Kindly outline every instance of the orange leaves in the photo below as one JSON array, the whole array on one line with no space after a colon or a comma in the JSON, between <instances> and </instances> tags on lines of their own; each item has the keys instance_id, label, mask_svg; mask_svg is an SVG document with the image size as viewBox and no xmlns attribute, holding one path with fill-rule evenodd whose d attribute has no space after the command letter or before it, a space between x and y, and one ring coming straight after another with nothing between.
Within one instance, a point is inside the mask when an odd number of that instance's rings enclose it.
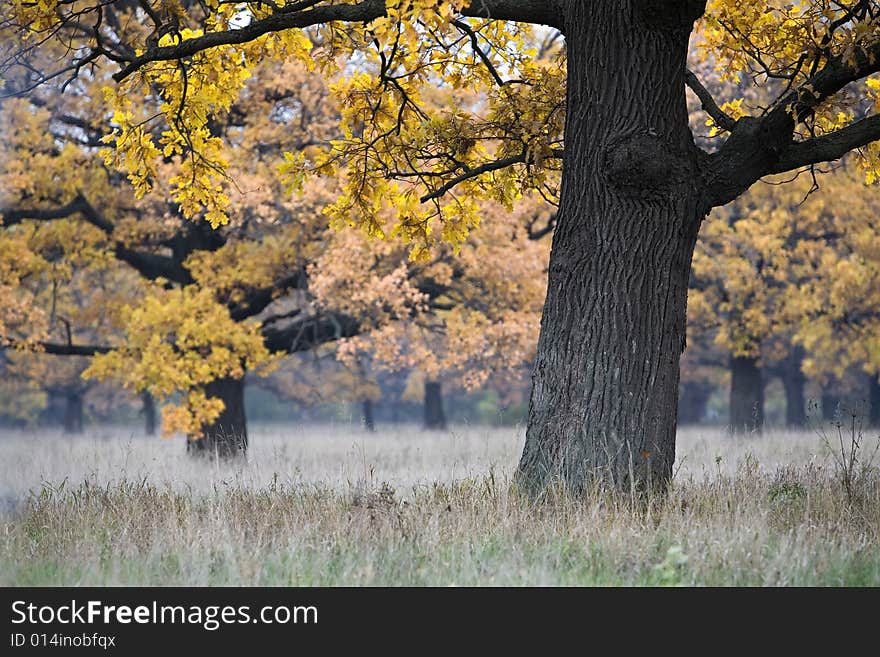
<instances>
[{"instance_id":1,"label":"orange leaves","mask_svg":"<svg viewBox=\"0 0 880 657\"><path fill-rule=\"evenodd\" d=\"M380 327L394 320L406 319L423 309L426 297L416 288L404 259L405 249L400 243L375 242L354 231L328 233L324 252L308 268L311 291L318 307L333 309L356 317L368 328Z\"/></svg>"},{"instance_id":2,"label":"orange leaves","mask_svg":"<svg viewBox=\"0 0 880 657\"><path fill-rule=\"evenodd\" d=\"M302 266L298 249L299 231L289 226L280 227L272 234L262 237L244 240L234 240L215 250L197 250L185 262L186 267L200 286L212 290L218 300L237 303L241 302L246 290L254 288L269 288L277 281L296 274Z\"/></svg>"},{"instance_id":3,"label":"orange leaves","mask_svg":"<svg viewBox=\"0 0 880 657\"><path fill-rule=\"evenodd\" d=\"M328 207L328 217L335 226L356 225L369 237L396 238L412 243L412 260L425 261L438 243L459 247L479 221L473 202L491 198L509 207L523 195L539 188L553 197L558 186L558 161L564 118L564 48L542 46L543 34L524 24L461 18L456 12L464 2L394 1L387 2L385 15L367 24L332 24L271 32L242 44L220 45L176 59L147 63L105 90L111 133L106 139L105 163L127 174L139 199L155 188L172 198L186 218L204 218L214 227L227 223L234 206L231 190L243 191L232 178L231 146L249 139L236 129L217 135L216 122L248 100L247 82L253 71L269 61L297 62L303 70L316 69L335 80L331 91L339 113L335 135L322 135L310 141L310 154L298 143L280 165L280 174L291 190L301 190L309 177L344 177L337 202ZM113 6L119 33L114 35L137 55L182 44L265 18L278 9L258 4L207 3L195 14L174 0L154 7L156 13ZM477 175L481 167L513 156L524 161ZM50 0L42 0L31 10L45 16L59 8ZM74 49L94 46L93 36L77 34ZM107 72L98 68L97 78L106 79ZM84 16L98 12L90 6ZM61 11L69 19L70 7Z\"/></svg>"},{"instance_id":4,"label":"orange leaves","mask_svg":"<svg viewBox=\"0 0 880 657\"><path fill-rule=\"evenodd\" d=\"M111 227L97 228L80 215L41 227L29 248L70 247L53 262L52 282L61 281L64 311L78 301L86 331L74 326L73 339L121 346L93 360L87 375L181 402L166 412L166 429L193 433L222 409L200 391L209 381L271 366L276 360L265 351L259 320L277 328L312 316L352 315L369 334L341 345L340 359L358 358L361 345L386 364L417 361L424 370L448 372L475 386L489 373L528 360L537 331L548 243L525 240L522 228L539 205L535 192L557 186L565 63L559 48L539 62L533 59L538 37L523 25L466 21L495 73L511 83L500 86L468 35L451 24L454 3L406 2L392 7L392 19L369 25L332 25L267 35L250 43L211 49L180 60L149 64L117 86L109 80L112 67L94 68L93 77L63 96L47 86L48 107L36 109L29 102L3 104L23 156L8 168L16 202L33 197L37 207L53 207L81 190ZM268 7L208 3L204 20L173 0L162 7L181 29L161 36L159 45L183 42L244 21L243 11L268 12ZM143 52L157 37L146 13L126 13L123 38ZM482 164L527 152L517 166L472 175ZM49 308L44 278L26 303ZM232 320L250 313L248 302L258 292L252 322ZM63 114L92 129L56 124ZM426 204L421 198L457 181ZM131 263L158 263L146 274ZM105 149L96 157L102 127Z\"/></svg>"},{"instance_id":5,"label":"orange leaves","mask_svg":"<svg viewBox=\"0 0 880 657\"><path fill-rule=\"evenodd\" d=\"M404 256L403 244L369 241L353 232L335 234L332 242L346 245L340 252L348 255L345 267L317 266L313 271L313 288L329 307L341 307L369 320L370 332L340 343L338 358L351 367L362 354L370 354L376 366L393 370L415 369L426 376L451 378L468 387L480 387L492 373L515 370L533 358L546 288L545 269L550 240L534 241L527 239L525 227L533 217L547 211L535 198L527 198L512 214L499 204L485 202L477 205L481 226L464 240L457 254L449 247L437 250L429 262L409 266L404 279L394 280L399 271L390 268ZM328 258L337 255L328 250Z\"/></svg>"},{"instance_id":6,"label":"orange leaves","mask_svg":"<svg viewBox=\"0 0 880 657\"><path fill-rule=\"evenodd\" d=\"M34 291L22 286L22 281L40 271L45 263L29 249L25 234L0 234L0 346L6 346L13 341L30 345L44 337L47 327L47 319L45 313L35 302Z\"/></svg>"}]
</instances>

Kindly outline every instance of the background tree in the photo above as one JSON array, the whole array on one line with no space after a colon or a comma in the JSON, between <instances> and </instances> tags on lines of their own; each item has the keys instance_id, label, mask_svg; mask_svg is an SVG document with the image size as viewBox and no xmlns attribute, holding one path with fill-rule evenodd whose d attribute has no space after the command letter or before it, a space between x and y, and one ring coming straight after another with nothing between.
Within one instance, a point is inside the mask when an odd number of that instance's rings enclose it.
<instances>
[{"instance_id":1,"label":"background tree","mask_svg":"<svg viewBox=\"0 0 880 657\"><path fill-rule=\"evenodd\" d=\"M715 343L732 356L731 425L736 430L757 430L763 417L763 386L768 376L779 376L785 393L787 427L805 426L807 374L827 387L848 377L854 368L871 374L877 370L870 344L875 313L858 310L873 302L871 288L876 282L874 254L878 246L878 234L874 227L876 195L867 193L861 176L852 162L846 162L822 176L823 193L814 193L814 179L805 174L795 181L771 180L757 187L704 224L694 261L690 314L693 324L715 335ZM845 284L846 296L831 296ZM861 396L867 400L871 394L866 387Z\"/></svg>"},{"instance_id":2,"label":"background tree","mask_svg":"<svg viewBox=\"0 0 880 657\"><path fill-rule=\"evenodd\" d=\"M824 240L805 240L792 260L793 278L799 279L797 294L791 297L799 303L792 313L799 319L794 339L804 352L803 371L809 377L820 382L829 399L823 399L823 411L833 418L842 393L849 392L859 403L859 411L870 419L872 388L880 369L880 316L877 312L880 280L880 231L876 219L880 204L877 193L866 193L861 186L861 175L854 161L848 161L823 180L823 194L813 194L802 204L804 229L815 235L824 235Z\"/></svg>"},{"instance_id":3,"label":"background tree","mask_svg":"<svg viewBox=\"0 0 880 657\"><path fill-rule=\"evenodd\" d=\"M381 328L340 341L339 358L353 366L362 354L369 354L377 367L393 371L417 371L422 390L425 428L444 429L446 424L442 390L444 381L471 391L483 386L492 375L514 372L533 361L542 302L545 295L545 271L549 240L541 239L551 232L554 220L553 207L537 197L523 199L512 214L496 203L487 202L480 205L481 230L473 232L455 253L450 247L435 250L433 259L417 266L420 288L430 294L426 312L414 314L402 321L385 322ZM341 232L325 254L331 260L347 258L352 266L345 270L322 266L320 284L333 292L333 298L348 299L347 313L363 318L370 303L359 291L376 288L376 282L367 283L375 269L374 251L366 261L352 256L358 252L351 233Z\"/></svg>"},{"instance_id":4,"label":"background tree","mask_svg":"<svg viewBox=\"0 0 880 657\"><path fill-rule=\"evenodd\" d=\"M21 184L4 195L4 239L82 232L90 259L82 258L67 267L83 278L105 270L132 282L96 299L77 298L64 336L40 340L40 347L53 354L94 356L86 376L121 380L131 389L162 400L183 392L183 405L169 407L164 414L165 432L186 432L191 451L234 455L247 447L244 395L244 372L272 361L274 355L306 350L356 334L371 332L377 349L396 335L392 323L449 309L466 297L494 306L495 333L508 318L502 312L536 302L534 275L543 268L540 246L527 266L518 267L525 226L500 224L507 235L498 245L474 241L465 245L459 262L450 250L430 264L408 262L406 245L400 241L376 242L360 234L329 231L320 210L330 199L323 181L310 182L307 198L289 199L273 172L280 149L302 146L333 133L335 109L326 101L327 85L299 63L269 61L278 76L255 76L230 111L214 118L212 129L233 144L235 183L228 208L235 218L215 231L204 221L188 221L166 203L161 181L135 202L95 152L99 136L65 129L53 134L52 125L91 125L91 114L103 111L102 99L45 95L4 105L10 123L21 121L33 128L27 134L10 130L5 160ZM92 324L97 308L114 318L115 333L95 334ZM43 147L50 154L43 169L15 172L16 163L39 160ZM56 313L59 281L52 279L53 297L41 303ZM86 247L55 238L51 248L72 251ZM500 268L483 271L476 263L490 254ZM342 386L366 392L362 401L373 401L373 385ZM162 180L170 180L178 165L165 159ZM32 330L7 337L24 346ZM503 217L487 205L486 225ZM502 275L501 263L508 268L503 283L489 277ZM70 280L59 283L69 297ZM28 244L28 252L39 253L38 244ZM429 302L440 295L446 299L437 306ZM53 155L62 143L66 157ZM42 187L35 187L32 175L39 176Z\"/></svg>"}]
</instances>

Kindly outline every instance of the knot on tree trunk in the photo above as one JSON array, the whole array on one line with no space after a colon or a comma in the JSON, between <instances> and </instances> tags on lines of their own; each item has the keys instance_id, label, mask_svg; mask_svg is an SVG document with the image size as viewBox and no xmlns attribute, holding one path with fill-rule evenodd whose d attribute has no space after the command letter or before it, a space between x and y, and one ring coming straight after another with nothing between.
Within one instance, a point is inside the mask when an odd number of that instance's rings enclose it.
<instances>
[{"instance_id":1,"label":"knot on tree trunk","mask_svg":"<svg viewBox=\"0 0 880 657\"><path fill-rule=\"evenodd\" d=\"M621 193L641 200L656 201L663 201L678 195L690 185L694 175L694 160L689 154L679 151L658 135L648 132L629 136L610 145L606 150L605 159L606 176L609 184Z\"/></svg>"}]
</instances>

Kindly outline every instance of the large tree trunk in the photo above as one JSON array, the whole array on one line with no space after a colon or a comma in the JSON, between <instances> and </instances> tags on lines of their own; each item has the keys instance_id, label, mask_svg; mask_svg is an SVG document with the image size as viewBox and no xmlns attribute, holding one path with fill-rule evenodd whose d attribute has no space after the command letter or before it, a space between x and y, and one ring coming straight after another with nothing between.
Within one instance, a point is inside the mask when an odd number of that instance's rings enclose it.
<instances>
[{"instance_id":1,"label":"large tree trunk","mask_svg":"<svg viewBox=\"0 0 880 657\"><path fill-rule=\"evenodd\" d=\"M698 424L705 420L708 403L715 386L705 381L685 381L681 387L678 414L678 422L679 426Z\"/></svg>"},{"instance_id":2,"label":"large tree trunk","mask_svg":"<svg viewBox=\"0 0 880 657\"><path fill-rule=\"evenodd\" d=\"M802 371L803 351L801 347L795 347L790 357L786 360L782 377L786 399L786 424L787 428L799 429L805 427L807 422L805 392L806 378Z\"/></svg>"},{"instance_id":3,"label":"large tree trunk","mask_svg":"<svg viewBox=\"0 0 880 657\"><path fill-rule=\"evenodd\" d=\"M144 390L141 394L142 408L142 412L144 416L145 426L145 435L152 436L156 434L158 420L158 416L155 401L153 397L148 391Z\"/></svg>"},{"instance_id":4,"label":"large tree trunk","mask_svg":"<svg viewBox=\"0 0 880 657\"><path fill-rule=\"evenodd\" d=\"M868 380L869 391L868 398L868 413L869 425L872 427L880 427L880 380L876 374L871 374Z\"/></svg>"},{"instance_id":5,"label":"large tree trunk","mask_svg":"<svg viewBox=\"0 0 880 657\"><path fill-rule=\"evenodd\" d=\"M836 391L837 387L837 383L833 381L822 385L821 398L821 407L823 420L830 422L839 419L839 414L840 398Z\"/></svg>"},{"instance_id":6,"label":"large tree trunk","mask_svg":"<svg viewBox=\"0 0 880 657\"><path fill-rule=\"evenodd\" d=\"M549 267L549 283L535 365L526 440L516 479L521 486L534 493L557 481L574 494L584 491L593 480L628 492L664 486L671 476L674 461L680 354L684 348L687 290L693 249L703 214L697 186L697 159L687 121L684 74L691 17L671 16L648 0L564 2L568 57L567 106L562 190Z\"/></svg>"},{"instance_id":7,"label":"large tree trunk","mask_svg":"<svg viewBox=\"0 0 880 657\"><path fill-rule=\"evenodd\" d=\"M362 419L365 430L369 432L375 432L375 424L373 408L373 403L371 399L365 398L362 402Z\"/></svg>"},{"instance_id":8,"label":"large tree trunk","mask_svg":"<svg viewBox=\"0 0 880 657\"><path fill-rule=\"evenodd\" d=\"M764 422L764 387L763 374L756 357L740 357L732 356L730 360L731 380L729 410L729 430L733 433L756 433L762 431Z\"/></svg>"},{"instance_id":9,"label":"large tree trunk","mask_svg":"<svg viewBox=\"0 0 880 657\"><path fill-rule=\"evenodd\" d=\"M83 395L82 391L75 388L68 388L65 392L65 408L63 421L64 433L77 434L82 433L84 424Z\"/></svg>"},{"instance_id":10,"label":"large tree trunk","mask_svg":"<svg viewBox=\"0 0 880 657\"><path fill-rule=\"evenodd\" d=\"M245 455L248 447L248 440L244 400L244 379L223 378L216 380L205 386L206 396L220 398L224 403L224 410L214 423L203 427L202 436L189 436L186 450L191 454L229 459Z\"/></svg>"},{"instance_id":11,"label":"large tree trunk","mask_svg":"<svg viewBox=\"0 0 880 657\"><path fill-rule=\"evenodd\" d=\"M427 429L444 430L447 428L447 423L443 404L442 385L440 381L426 381L424 387L424 426Z\"/></svg>"}]
</instances>

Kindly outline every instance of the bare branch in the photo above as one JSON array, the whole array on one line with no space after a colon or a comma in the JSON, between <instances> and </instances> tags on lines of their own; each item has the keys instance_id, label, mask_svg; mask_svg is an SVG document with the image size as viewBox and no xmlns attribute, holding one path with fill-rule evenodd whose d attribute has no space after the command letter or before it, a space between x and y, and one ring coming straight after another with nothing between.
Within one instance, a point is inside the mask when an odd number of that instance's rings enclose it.
<instances>
[{"instance_id":1,"label":"bare branch","mask_svg":"<svg viewBox=\"0 0 880 657\"><path fill-rule=\"evenodd\" d=\"M459 184L467 180L520 163L526 163L526 153L524 152L518 155L508 157L494 162L486 163L475 168L471 169L447 182L435 190L421 197L420 201L424 203L434 199L438 199Z\"/></svg>"},{"instance_id":2,"label":"bare branch","mask_svg":"<svg viewBox=\"0 0 880 657\"><path fill-rule=\"evenodd\" d=\"M108 353L114 349L114 347L99 345L90 345L62 344L46 342L40 342L37 346L41 352L53 355L80 356L91 356Z\"/></svg>"},{"instance_id":3,"label":"bare branch","mask_svg":"<svg viewBox=\"0 0 880 657\"><path fill-rule=\"evenodd\" d=\"M736 125L736 120L731 117L723 111L713 98L711 94L692 71L686 69L685 74L685 80L686 84L694 93L700 101L703 109L713 120L719 127L731 133Z\"/></svg>"},{"instance_id":4,"label":"bare branch","mask_svg":"<svg viewBox=\"0 0 880 657\"><path fill-rule=\"evenodd\" d=\"M39 209L19 208L0 208L4 226L14 225L26 220L43 221L52 221L68 218L78 214L90 224L98 228L110 237L114 231L114 225L95 208L89 202L81 192L73 200L56 208ZM130 248L120 241L116 241L112 244L115 257L130 266L146 278L152 280L162 278L184 285L194 283L191 273L171 257L144 251L138 251Z\"/></svg>"}]
</instances>

